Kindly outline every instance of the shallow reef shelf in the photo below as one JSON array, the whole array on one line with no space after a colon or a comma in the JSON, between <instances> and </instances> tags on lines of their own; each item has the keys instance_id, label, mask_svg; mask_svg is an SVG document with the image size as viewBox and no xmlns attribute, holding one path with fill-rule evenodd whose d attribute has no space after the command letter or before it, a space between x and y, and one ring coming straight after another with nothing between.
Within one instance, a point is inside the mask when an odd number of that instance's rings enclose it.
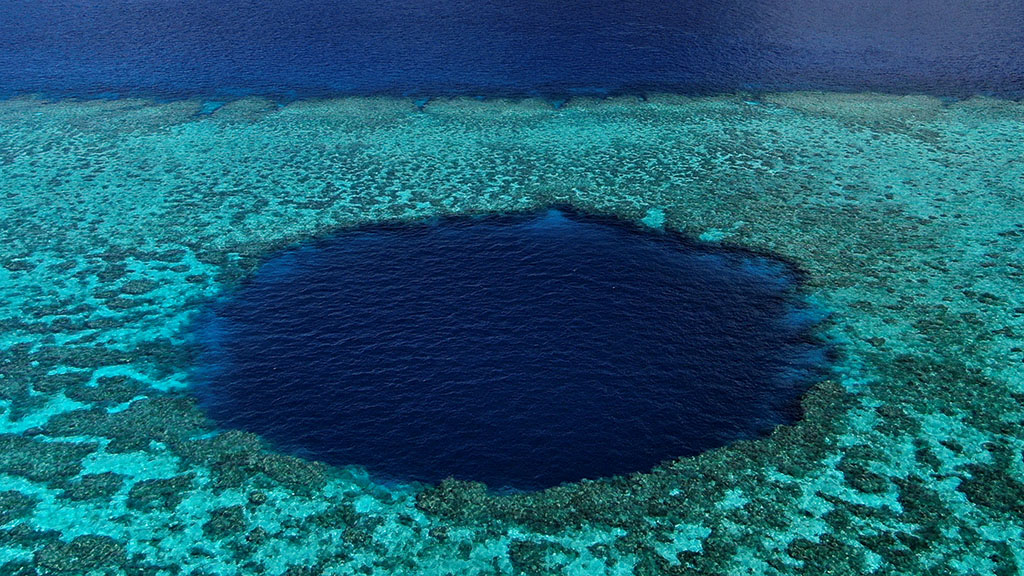
<instances>
[{"instance_id":1,"label":"shallow reef shelf","mask_svg":"<svg viewBox=\"0 0 1024 576\"><path fill-rule=\"evenodd\" d=\"M980 98L951 103L925 97L848 94L788 93L695 98L656 95L647 99L572 100L556 110L543 101L438 100L420 109L412 100L361 98L296 102L283 107L264 100L237 100L203 115L204 102L6 100L0 103L0 430L0 574L34 566L44 573L80 574L116 566L128 573L292 574L487 573L904 573L1012 574L1024 567L1024 429L1024 138L1024 103ZM628 477L567 485L532 494L496 495L473 483L445 482L437 486L378 485L358 469L336 469L274 453L249 433L216 433L187 393L192 351L182 334L200 309L281 247L364 223L456 214L519 211L562 204L781 256L806 271L806 295L834 313L821 334L843 352L832 379L817 384L805 397L803 422L758 441L746 441Z\"/></svg>"}]
</instances>

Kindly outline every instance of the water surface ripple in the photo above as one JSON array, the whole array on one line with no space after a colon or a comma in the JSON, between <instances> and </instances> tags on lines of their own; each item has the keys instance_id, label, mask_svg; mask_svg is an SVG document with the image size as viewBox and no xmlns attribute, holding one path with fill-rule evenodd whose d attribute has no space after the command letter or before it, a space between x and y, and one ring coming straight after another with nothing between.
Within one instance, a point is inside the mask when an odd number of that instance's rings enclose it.
<instances>
[{"instance_id":1,"label":"water surface ripple","mask_svg":"<svg viewBox=\"0 0 1024 576\"><path fill-rule=\"evenodd\" d=\"M434 0L423 2L392 0L223 0L110 0L105 2L10 0L0 3L0 94L38 92L74 96L127 95L226 98L255 94L289 98L338 94L495 95L572 95L657 90L695 92L820 89L846 91L927 92L945 96L984 93L1024 96L1024 4L1016 0L988 0L982 4L949 0L850 0L838 3L813 0L658 0L637 3L606 0L560 3L531 0Z\"/></svg>"},{"instance_id":2,"label":"water surface ripple","mask_svg":"<svg viewBox=\"0 0 1024 576\"><path fill-rule=\"evenodd\" d=\"M283 449L340 465L359 464L385 477L434 482L450 475L499 487L534 489L568 481L647 470L667 458L695 454L739 438L753 437L795 417L792 407L822 362L822 348L808 339L812 318L794 296L795 278L781 263L750 254L700 247L659 232L646 232L609 221L552 211L546 215L453 220L350 231L316 244L289 251L267 262L253 279L201 321L198 334L206 347L202 396L209 413L224 426L257 431Z\"/></svg>"}]
</instances>

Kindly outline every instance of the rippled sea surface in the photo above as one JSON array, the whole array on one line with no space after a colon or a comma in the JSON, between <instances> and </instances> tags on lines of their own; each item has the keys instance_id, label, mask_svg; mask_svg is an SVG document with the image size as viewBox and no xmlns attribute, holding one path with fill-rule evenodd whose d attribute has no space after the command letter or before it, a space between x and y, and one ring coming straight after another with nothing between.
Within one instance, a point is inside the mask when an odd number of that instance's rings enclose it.
<instances>
[{"instance_id":1,"label":"rippled sea surface","mask_svg":"<svg viewBox=\"0 0 1024 576\"><path fill-rule=\"evenodd\" d=\"M262 266L251 281L217 307L198 333L207 350L200 365L208 373L203 396L213 417L224 427L250 429L297 453L339 465L357 464L394 478L437 482L449 476L486 483L495 488L536 489L574 480L645 471L664 460L698 453L738 439L756 437L798 416L798 400L813 376L823 372L823 350L812 343L811 312L800 309L792 276L781 263L753 255L703 249L665 234L555 211L543 215L409 225L342 233L320 244L284 253Z\"/></svg>"},{"instance_id":2,"label":"rippled sea surface","mask_svg":"<svg viewBox=\"0 0 1024 576\"><path fill-rule=\"evenodd\" d=\"M10 0L0 3L0 576L736 574L1010 575L1024 572L1024 6L1019 0L716 0L610 2L321 0Z\"/></svg>"},{"instance_id":3,"label":"rippled sea surface","mask_svg":"<svg viewBox=\"0 0 1024 576\"><path fill-rule=\"evenodd\" d=\"M538 0L429 0L424 2L348 0L210 1L202 0L120 0L107 2L10 0L0 7L0 93L38 92L72 96L107 94L223 98L254 94L288 98L346 93L431 96L446 95L567 95L649 90L709 93L742 89L773 90L829 89L965 96L978 93L1024 94L1024 6L1017 0L985 0L981 5L953 0L846 0L838 3L809 0L686 0L546 2Z\"/></svg>"}]
</instances>

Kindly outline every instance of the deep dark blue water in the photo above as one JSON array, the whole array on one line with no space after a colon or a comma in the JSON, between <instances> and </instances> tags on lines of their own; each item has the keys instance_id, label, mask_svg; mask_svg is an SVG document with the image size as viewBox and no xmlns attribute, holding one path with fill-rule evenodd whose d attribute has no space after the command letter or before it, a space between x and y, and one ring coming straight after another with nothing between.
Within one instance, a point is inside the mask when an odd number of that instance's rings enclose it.
<instances>
[{"instance_id":1,"label":"deep dark blue water","mask_svg":"<svg viewBox=\"0 0 1024 576\"><path fill-rule=\"evenodd\" d=\"M794 294L796 279L784 264L758 256L694 245L667 234L640 230L610 221L553 211L544 215L449 220L351 231L277 256L198 324L197 335L204 347L201 398L212 417L225 427L238 427L262 434L279 448L339 465L358 464L383 477L434 482L450 475L503 487L533 489L570 481L647 470L667 458L695 454L740 438L754 437L798 417L797 400L824 364L825 349L808 337L815 318Z\"/></svg>"},{"instance_id":2,"label":"deep dark blue water","mask_svg":"<svg viewBox=\"0 0 1024 576\"><path fill-rule=\"evenodd\" d=\"M535 0L7 0L0 4L0 94L31 92L80 96L112 94L168 97L261 94L287 98L341 93L562 95L660 90L710 92L743 89L778 90L811 88L935 93L952 96L982 92L1018 96L1024 94L1024 3L1019 0L670 0L552 2Z\"/></svg>"}]
</instances>

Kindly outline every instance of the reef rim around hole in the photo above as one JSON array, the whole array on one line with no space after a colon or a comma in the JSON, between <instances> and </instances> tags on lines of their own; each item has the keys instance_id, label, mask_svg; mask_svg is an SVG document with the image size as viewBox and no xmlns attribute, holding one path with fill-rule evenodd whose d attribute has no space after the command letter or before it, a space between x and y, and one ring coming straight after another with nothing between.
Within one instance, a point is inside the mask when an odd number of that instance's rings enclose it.
<instances>
[{"instance_id":1,"label":"reef rim around hole","mask_svg":"<svg viewBox=\"0 0 1024 576\"><path fill-rule=\"evenodd\" d=\"M193 389L219 426L256 431L281 451L338 465L366 465L380 482L436 482L450 475L472 482L485 481L492 493L531 492L562 484L647 472L661 463L695 455L739 441L763 438L771 429L798 421L800 397L829 370L831 350L816 336L827 314L802 296L803 275L793 264L768 254L696 240L678 232L560 205L545 209L382 222L342 229L262 257L263 264L205 312L192 332L201 351ZM446 399L492 382L518 382L513 389L504 384L430 414L435 420L406 422L402 413L418 414L438 400L397 383L421 378ZM453 333L435 353L451 355L446 362L395 360L380 347L429 346L436 330ZM560 399L578 388L580 406L531 421L528 412L557 409L556 397L545 398L535 383L544 378L561 382ZM500 338L502 351L479 347L461 334L469 325L508 324L499 335L482 328L481 339ZM615 417L615 433L588 449L596 436L611 432L597 423L635 404L665 395L663 400ZM512 394L502 405L531 394L530 408L503 417L492 395ZM624 356L604 369L618 371L613 383L588 368L616 350ZM566 341L549 323L565 324L587 322L587 329ZM559 341L573 353L572 368L540 363L553 361ZM547 439L533 448L539 461L523 447L514 449L523 433ZM484 417L479 428L494 429L495 438L460 421ZM514 368L476 361L492 353ZM501 275L501 288L483 289L493 274ZM579 386L583 378L598 378L589 393ZM554 427L578 417L579 423L555 434ZM610 281L618 287L609 292L588 285ZM371 376L383 366L393 375L390 380ZM607 314L623 316L617 324L600 319ZM732 408L714 408L733 394ZM516 352L521 346L537 350L527 357ZM386 403L407 408L376 412ZM418 348L411 348L399 357L416 357ZM446 313L419 303L424 297ZM508 428L511 417L527 428ZM397 434L394 444L373 445ZM352 348L354 338L373 346ZM531 259L530 267L506 259ZM423 326L422 315L440 324ZM578 460L593 451L594 463ZM680 400L691 393L706 400ZM545 372L525 377L517 370ZM292 421L315 428L297 430ZM648 322L634 327L639 313ZM664 296L666 290L679 290L679 296ZM491 307L513 307L517 314ZM664 443L686 443L670 450ZM580 445L565 445L572 436Z\"/></svg>"}]
</instances>

